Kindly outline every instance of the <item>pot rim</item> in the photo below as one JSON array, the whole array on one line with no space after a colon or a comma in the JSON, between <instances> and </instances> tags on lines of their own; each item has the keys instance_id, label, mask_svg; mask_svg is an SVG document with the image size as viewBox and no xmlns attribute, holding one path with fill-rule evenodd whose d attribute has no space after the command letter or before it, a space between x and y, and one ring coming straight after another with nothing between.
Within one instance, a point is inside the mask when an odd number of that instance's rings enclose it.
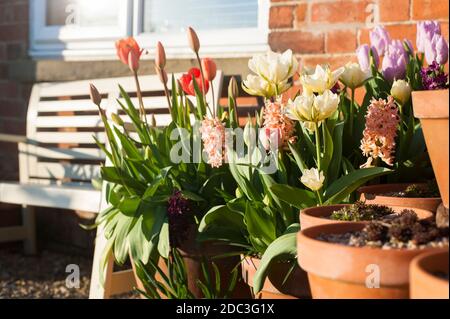
<instances>
[{"instance_id":1,"label":"pot rim","mask_svg":"<svg viewBox=\"0 0 450 319\"><path fill-rule=\"evenodd\" d=\"M335 211L348 206L352 204L335 204L337 205L320 206L307 208L300 211L300 216L306 216L310 219L324 221L328 220L333 223L348 223L352 221L333 220L328 218L322 218L325 216L319 216L315 214L312 214L312 212L322 210L326 210L326 213L330 212L330 214ZM423 217L423 219L428 218L433 216L432 212L428 210L418 208L414 208L403 206L385 205L391 208L398 213L399 212L406 209L410 209L423 215L428 217ZM366 223L370 221L355 221L361 223Z\"/></svg>"},{"instance_id":2,"label":"pot rim","mask_svg":"<svg viewBox=\"0 0 450 319\"><path fill-rule=\"evenodd\" d=\"M449 256L449 251L447 250L445 251L441 251L429 252L421 254L416 257L411 261L411 273L415 272L413 276L419 276L423 278L431 285L429 286L436 285L441 285L443 284L448 285L450 281L438 277L430 273L429 270L424 267L424 263L428 260L427 259L435 257L438 258L443 255L447 260Z\"/></svg>"},{"instance_id":3,"label":"pot rim","mask_svg":"<svg viewBox=\"0 0 450 319\"><path fill-rule=\"evenodd\" d=\"M361 196L363 194L371 194L376 196L382 199L388 199L411 200L429 201L433 202L442 201L441 197L403 197L387 196L384 191L377 191L378 188L387 187L391 186L393 190L394 189L403 188L403 186L407 187L407 186L415 184L416 185L427 185L424 183L397 183L393 184L380 184L363 186L357 189L357 193Z\"/></svg>"},{"instance_id":4,"label":"pot rim","mask_svg":"<svg viewBox=\"0 0 450 319\"><path fill-rule=\"evenodd\" d=\"M413 91L412 93L413 107L414 117L421 119L449 119L449 89L443 89L441 90L429 90ZM433 96L435 98L430 98Z\"/></svg>"}]
</instances>

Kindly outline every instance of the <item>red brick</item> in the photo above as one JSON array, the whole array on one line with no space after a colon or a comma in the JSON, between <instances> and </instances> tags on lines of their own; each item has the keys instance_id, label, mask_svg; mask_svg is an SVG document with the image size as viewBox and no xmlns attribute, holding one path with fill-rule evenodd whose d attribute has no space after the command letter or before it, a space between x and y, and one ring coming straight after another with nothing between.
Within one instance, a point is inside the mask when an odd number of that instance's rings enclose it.
<instances>
[{"instance_id":1,"label":"red brick","mask_svg":"<svg viewBox=\"0 0 450 319\"><path fill-rule=\"evenodd\" d=\"M291 28L293 25L293 16L294 6L276 6L270 8L269 24L269 28Z\"/></svg>"},{"instance_id":2,"label":"red brick","mask_svg":"<svg viewBox=\"0 0 450 319\"><path fill-rule=\"evenodd\" d=\"M388 0L379 0L380 20L383 22L401 21L405 21L409 20L410 16L410 0L394 0L396 1Z\"/></svg>"},{"instance_id":3,"label":"red brick","mask_svg":"<svg viewBox=\"0 0 450 319\"><path fill-rule=\"evenodd\" d=\"M326 53L333 53L354 52L357 46L356 30L334 30L327 33L326 42Z\"/></svg>"},{"instance_id":4,"label":"red brick","mask_svg":"<svg viewBox=\"0 0 450 319\"><path fill-rule=\"evenodd\" d=\"M301 23L305 21L306 19L308 4L306 3L301 3L296 6L295 13L296 22L299 23Z\"/></svg>"},{"instance_id":5,"label":"red brick","mask_svg":"<svg viewBox=\"0 0 450 319\"><path fill-rule=\"evenodd\" d=\"M412 6L413 8L412 13L412 17L414 20L435 19L447 19L448 21L449 15L449 0L412 0Z\"/></svg>"},{"instance_id":6,"label":"red brick","mask_svg":"<svg viewBox=\"0 0 450 319\"><path fill-rule=\"evenodd\" d=\"M440 23L441 31L442 34L448 43L449 40L449 23L447 22L445 23Z\"/></svg>"},{"instance_id":7,"label":"red brick","mask_svg":"<svg viewBox=\"0 0 450 319\"><path fill-rule=\"evenodd\" d=\"M292 49L296 53L324 53L324 35L301 31L294 31L290 32L273 32L269 34L269 44L273 51L283 51L287 49Z\"/></svg>"},{"instance_id":8,"label":"red brick","mask_svg":"<svg viewBox=\"0 0 450 319\"><path fill-rule=\"evenodd\" d=\"M301 56L301 66L315 67L318 64L328 64L333 69L343 66L349 62L356 62L356 55L329 55L331 56L323 55L310 55L306 56Z\"/></svg>"},{"instance_id":9,"label":"red brick","mask_svg":"<svg viewBox=\"0 0 450 319\"><path fill-rule=\"evenodd\" d=\"M367 1L353 1L342 0L338 1L319 3L313 3L311 11L311 21L314 22L333 23L356 22L364 22L368 14L365 12L366 6L371 2Z\"/></svg>"}]
</instances>

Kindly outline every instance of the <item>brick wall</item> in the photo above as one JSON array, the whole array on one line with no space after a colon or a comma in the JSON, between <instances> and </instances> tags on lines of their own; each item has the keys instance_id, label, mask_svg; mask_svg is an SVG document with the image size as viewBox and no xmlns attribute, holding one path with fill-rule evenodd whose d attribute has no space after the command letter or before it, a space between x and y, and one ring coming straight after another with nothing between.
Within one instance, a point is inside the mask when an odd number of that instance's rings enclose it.
<instances>
[{"instance_id":1,"label":"brick wall","mask_svg":"<svg viewBox=\"0 0 450 319\"><path fill-rule=\"evenodd\" d=\"M301 58L302 65L314 65L318 63L328 63L335 67L340 66L354 58L354 51L361 44L369 42L369 31L374 24L383 23L393 38L409 38L415 45L416 22L422 20L437 20L441 22L442 31L448 42L448 33L449 1L445 0L299 0L295 1L277 0L271 0L269 24L271 31L269 35L269 42L272 50L284 50L290 48Z\"/></svg>"},{"instance_id":2,"label":"brick wall","mask_svg":"<svg viewBox=\"0 0 450 319\"><path fill-rule=\"evenodd\" d=\"M27 57L28 31L28 0L0 0L0 132L14 134L25 134L25 121L27 105L27 101L30 93L30 84L22 83L10 79L9 74L9 69L12 63ZM18 175L17 146L9 143L0 143L0 180L9 179L17 179Z\"/></svg>"}]
</instances>

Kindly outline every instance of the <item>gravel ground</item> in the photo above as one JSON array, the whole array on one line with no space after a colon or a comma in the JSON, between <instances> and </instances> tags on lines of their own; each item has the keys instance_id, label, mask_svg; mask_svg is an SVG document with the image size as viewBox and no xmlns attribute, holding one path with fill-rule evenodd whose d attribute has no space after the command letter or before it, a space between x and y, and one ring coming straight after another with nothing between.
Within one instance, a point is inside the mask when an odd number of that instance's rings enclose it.
<instances>
[{"instance_id":1,"label":"gravel ground","mask_svg":"<svg viewBox=\"0 0 450 319\"><path fill-rule=\"evenodd\" d=\"M88 257L64 254L52 251L43 251L37 256L24 256L21 251L14 249L8 249L0 248L0 299L21 298L54 299L69 298L78 299L88 298L90 279L90 275L92 267L91 261ZM78 265L80 272L80 288L68 288L66 285L66 279L73 271L66 272L66 267L73 264ZM118 298L136 298L135 292L129 294L116 297Z\"/></svg>"}]
</instances>

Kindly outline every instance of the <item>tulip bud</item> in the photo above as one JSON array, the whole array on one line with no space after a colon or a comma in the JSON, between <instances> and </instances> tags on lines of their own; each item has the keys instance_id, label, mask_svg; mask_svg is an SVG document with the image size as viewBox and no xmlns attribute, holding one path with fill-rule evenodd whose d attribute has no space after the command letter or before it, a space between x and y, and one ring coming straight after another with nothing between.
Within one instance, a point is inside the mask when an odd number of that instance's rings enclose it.
<instances>
[{"instance_id":1,"label":"tulip bud","mask_svg":"<svg viewBox=\"0 0 450 319\"><path fill-rule=\"evenodd\" d=\"M234 98L232 99L236 99L237 98L239 94L239 90L237 82L235 78L236 77L231 77L230 82L229 80L228 91L228 96Z\"/></svg>"},{"instance_id":2,"label":"tulip bud","mask_svg":"<svg viewBox=\"0 0 450 319\"><path fill-rule=\"evenodd\" d=\"M409 84L404 80L396 80L393 84L390 92L391 94L397 102L401 105L405 105L405 103L409 101L411 94L411 88Z\"/></svg>"},{"instance_id":3,"label":"tulip bud","mask_svg":"<svg viewBox=\"0 0 450 319\"><path fill-rule=\"evenodd\" d=\"M230 114L226 111L222 113L221 120L222 122L228 119L229 115Z\"/></svg>"},{"instance_id":4,"label":"tulip bud","mask_svg":"<svg viewBox=\"0 0 450 319\"><path fill-rule=\"evenodd\" d=\"M313 191L317 191L322 188L325 178L323 172L315 168L310 168L312 169L307 169L303 171L303 175L301 177L301 182L307 187Z\"/></svg>"},{"instance_id":5,"label":"tulip bud","mask_svg":"<svg viewBox=\"0 0 450 319\"><path fill-rule=\"evenodd\" d=\"M137 52L131 51L130 52L128 56L128 64L131 71L136 72L138 71L139 67L139 58L140 58L138 54L135 53Z\"/></svg>"},{"instance_id":6,"label":"tulip bud","mask_svg":"<svg viewBox=\"0 0 450 319\"><path fill-rule=\"evenodd\" d=\"M145 160L149 160L151 158L152 154L152 152L149 146L145 146L144 153L144 158Z\"/></svg>"},{"instance_id":7,"label":"tulip bud","mask_svg":"<svg viewBox=\"0 0 450 319\"><path fill-rule=\"evenodd\" d=\"M188 30L188 39L190 48L196 53L198 53L200 48L200 43L198 37L196 33L192 27L189 27Z\"/></svg>"},{"instance_id":8,"label":"tulip bud","mask_svg":"<svg viewBox=\"0 0 450 319\"><path fill-rule=\"evenodd\" d=\"M152 127L156 127L156 119L153 113L151 116L151 123Z\"/></svg>"},{"instance_id":9,"label":"tulip bud","mask_svg":"<svg viewBox=\"0 0 450 319\"><path fill-rule=\"evenodd\" d=\"M215 62L210 58L203 58L201 62L202 67L205 77L206 80L209 81L213 81L216 76L217 68Z\"/></svg>"},{"instance_id":10,"label":"tulip bud","mask_svg":"<svg viewBox=\"0 0 450 319\"><path fill-rule=\"evenodd\" d=\"M166 64L166 57L165 50L162 44L158 41L156 49L155 63L160 69L164 69Z\"/></svg>"},{"instance_id":11,"label":"tulip bud","mask_svg":"<svg viewBox=\"0 0 450 319\"><path fill-rule=\"evenodd\" d=\"M111 113L111 118L114 123L120 126L123 126L124 124L123 120L121 119L119 115L115 113Z\"/></svg>"},{"instance_id":12,"label":"tulip bud","mask_svg":"<svg viewBox=\"0 0 450 319\"><path fill-rule=\"evenodd\" d=\"M157 66L155 66L155 70L160 80L163 84L167 84L168 80L168 77L166 71L163 69L161 69Z\"/></svg>"},{"instance_id":13,"label":"tulip bud","mask_svg":"<svg viewBox=\"0 0 450 319\"><path fill-rule=\"evenodd\" d=\"M249 120L246 124L244 128L243 136L244 142L248 147L252 147L255 146L256 142L256 129L254 128Z\"/></svg>"},{"instance_id":14,"label":"tulip bud","mask_svg":"<svg viewBox=\"0 0 450 319\"><path fill-rule=\"evenodd\" d=\"M100 106L100 105L102 98L96 87L92 84L90 84L90 96L91 100L95 105Z\"/></svg>"}]
</instances>

